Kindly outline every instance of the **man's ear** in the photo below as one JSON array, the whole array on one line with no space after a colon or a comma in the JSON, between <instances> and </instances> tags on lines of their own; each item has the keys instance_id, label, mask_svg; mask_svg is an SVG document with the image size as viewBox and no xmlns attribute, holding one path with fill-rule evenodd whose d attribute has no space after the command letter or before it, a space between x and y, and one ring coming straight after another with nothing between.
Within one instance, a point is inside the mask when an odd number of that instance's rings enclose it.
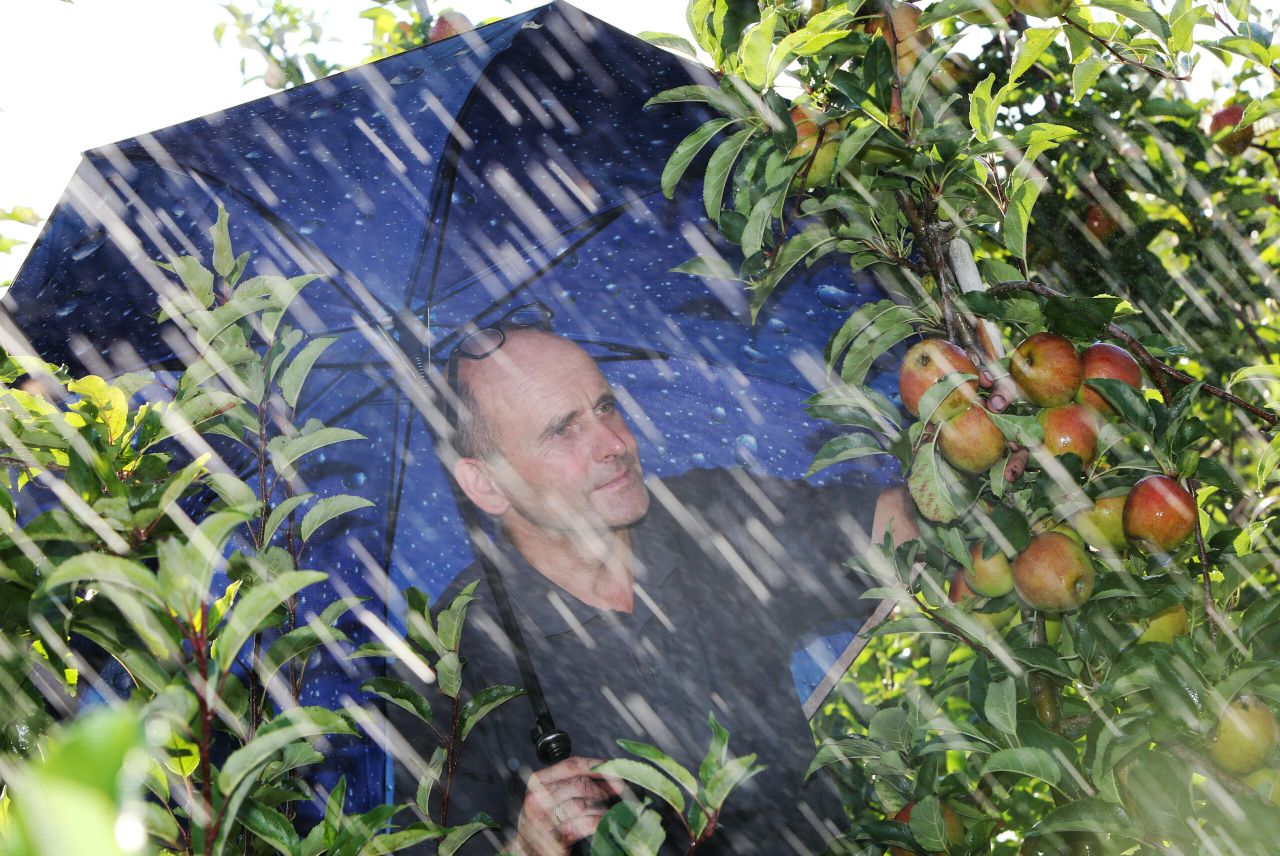
<instances>
[{"instance_id":1,"label":"man's ear","mask_svg":"<svg viewBox=\"0 0 1280 856\"><path fill-rule=\"evenodd\" d=\"M454 478L467 496L476 506L489 515L497 517L506 512L512 503L500 488L490 473L488 464L480 458L464 457L457 460L453 467Z\"/></svg>"}]
</instances>

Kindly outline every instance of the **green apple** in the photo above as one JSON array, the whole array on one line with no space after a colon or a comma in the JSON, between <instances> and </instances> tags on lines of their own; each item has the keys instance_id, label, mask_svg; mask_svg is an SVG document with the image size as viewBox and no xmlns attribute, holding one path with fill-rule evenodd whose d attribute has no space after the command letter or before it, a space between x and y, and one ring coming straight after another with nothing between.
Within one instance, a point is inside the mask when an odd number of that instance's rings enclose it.
<instances>
[{"instance_id":1,"label":"green apple","mask_svg":"<svg viewBox=\"0 0 1280 856\"><path fill-rule=\"evenodd\" d=\"M1121 551L1128 545L1123 526L1123 509L1128 493L1121 495L1101 498L1095 501L1093 507L1077 513L1073 518L1073 525L1088 545L1101 551Z\"/></svg>"},{"instance_id":2,"label":"green apple","mask_svg":"<svg viewBox=\"0 0 1280 856\"><path fill-rule=\"evenodd\" d=\"M978 595L986 597L1002 597L1013 590L1012 568L1009 558L998 548L991 556L984 556L988 542L984 540L973 544L970 551L971 567L965 570L964 579L970 589Z\"/></svg>"},{"instance_id":3,"label":"green apple","mask_svg":"<svg viewBox=\"0 0 1280 856\"><path fill-rule=\"evenodd\" d=\"M1280 739L1280 726L1273 711L1259 698L1242 694L1224 709L1210 742L1210 754L1214 762L1226 770L1237 775L1246 775L1264 766L1272 756Z\"/></svg>"}]
</instances>

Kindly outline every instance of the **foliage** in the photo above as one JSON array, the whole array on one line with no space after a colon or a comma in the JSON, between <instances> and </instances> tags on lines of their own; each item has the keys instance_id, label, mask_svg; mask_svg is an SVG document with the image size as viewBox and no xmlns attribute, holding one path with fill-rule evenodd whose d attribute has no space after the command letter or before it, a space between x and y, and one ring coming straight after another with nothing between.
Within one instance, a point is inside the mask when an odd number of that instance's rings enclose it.
<instances>
[{"instance_id":1,"label":"foliage","mask_svg":"<svg viewBox=\"0 0 1280 856\"><path fill-rule=\"evenodd\" d=\"M223 3L239 43L247 52L255 54L265 62L265 70L261 75L249 76L247 59L242 59L240 67L246 83L260 78L272 89L284 89L316 80L346 69L343 63L327 58L323 26L312 9L283 0L257 0L257 7L247 9L236 3ZM462 23L467 20L446 8L433 14L424 0L382 0L359 14L370 23L369 54L355 65L360 65L416 48L443 37L438 29L432 32L439 22L456 16ZM214 32L215 40L221 45L227 31L228 24L218 24ZM471 28L468 22L457 29Z\"/></svg>"},{"instance_id":2,"label":"foliage","mask_svg":"<svg viewBox=\"0 0 1280 856\"><path fill-rule=\"evenodd\" d=\"M233 253L225 210L220 210L212 237L212 271L194 256L176 257L160 265L178 277L161 299L160 320L172 321L190 349L187 367L176 378L147 374L76 378L35 358L4 354L0 366L0 436L10 480L0 494L0 638L7 703L0 722L6 752L4 785L14 787L13 843L40 853L89 852L52 843L37 826L72 817L56 776L83 775L107 797L122 797L112 765L147 788L141 836L174 853L385 854L436 836L456 846L485 824L454 828L422 823L382 835L402 806L384 805L362 815L344 815L345 783L318 795L300 772L319 761L328 737L356 736L357 717L348 712L299 705L308 659L317 649L350 641L336 623L361 599L337 598L318 614L301 615L297 595L327 579L325 572L303 569L307 546L330 521L372 504L356 496L298 493L298 472L318 449L363 439L358 433L314 420L295 426L298 396L330 338L311 339L285 321L289 304L315 277L245 276L250 256ZM116 704L118 691L129 697L128 718L105 714L45 739L52 721L75 713L95 693ZM509 687L479 690L445 739L456 742L487 712L515 694ZM249 453L257 489L221 465L214 470L208 445L229 443ZM460 692L458 638L466 602L459 598L445 638L450 648L434 666ZM60 741L100 755L100 765L69 772L57 760ZM324 806L324 820L302 835L292 825L299 800ZM124 668L128 687L118 690L98 674L114 667L104 653ZM135 744L148 750L139 772L126 762ZM109 806L99 800L88 818L106 819ZM24 767L17 758L44 755L42 766ZM184 464L183 447L204 452ZM51 793L48 817L36 806Z\"/></svg>"},{"instance_id":3,"label":"foliage","mask_svg":"<svg viewBox=\"0 0 1280 856\"><path fill-rule=\"evenodd\" d=\"M849 852L886 845L917 852L1200 852L1210 840L1236 852L1269 852L1278 828L1264 797L1211 759L1222 710L1245 691L1273 705L1280 700L1274 547L1275 412L1236 393L1273 389L1277 151L1266 135L1280 109L1271 35L1247 4L1072 2L991 14L986 3L946 0L925 5L914 45L888 2L764 3L691 0L688 20L697 47L709 58L716 81L657 94L650 109L681 102L705 103L713 115L672 152L662 184L671 196L687 173L699 173L707 215L741 251L740 259L701 257L681 267L690 274L745 283L756 316L797 267L834 253L883 281L890 299L857 308L827 346L827 365L840 382L810 399L809 411L850 430L818 453L813 470L867 455L890 454L899 460L922 516L920 536L896 547L887 542L852 562L897 609L870 647L855 701L828 705L834 733L813 766L837 774L850 793ZM1087 548L1092 593L1078 610L1039 612L1025 589L992 598L949 600L947 580L973 568L976 548L1018 556L1047 529L1072 530L1100 499L1127 494L1142 477L1159 473L1178 479L1198 505L1193 534L1163 553L1136 541ZM1024 399L1000 406L1016 393L1005 348L1046 330L1080 347L1099 339L1117 342L1138 359L1151 390L1103 379L1085 382L1111 406L1090 416L1100 452L1058 454L1045 446L1044 409ZM873 362L924 335L955 342L973 365L929 389L913 422L865 382ZM1008 449L977 476L962 475L943 453L929 416L951 391L974 381ZM1182 85L1206 53L1238 59L1232 87L1214 97L1241 107L1240 120L1212 133L1203 128L1215 104L1190 99ZM1189 613L1189 631L1153 641L1143 637L1156 615L1179 605ZM947 840L945 812L964 820L964 841ZM997 617L1013 606L1022 620L1000 630Z\"/></svg>"}]
</instances>

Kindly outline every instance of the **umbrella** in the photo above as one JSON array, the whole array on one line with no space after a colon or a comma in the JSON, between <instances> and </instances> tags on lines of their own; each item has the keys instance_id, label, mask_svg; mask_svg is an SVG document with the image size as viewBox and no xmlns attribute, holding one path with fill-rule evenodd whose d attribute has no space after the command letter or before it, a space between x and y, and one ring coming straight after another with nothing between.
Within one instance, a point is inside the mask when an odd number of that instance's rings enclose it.
<instances>
[{"instance_id":1,"label":"umbrella","mask_svg":"<svg viewBox=\"0 0 1280 856\"><path fill-rule=\"evenodd\" d=\"M800 404L821 380L821 347L855 305L884 296L876 283L830 260L819 262L777 292L753 326L739 285L671 272L695 254L733 256L687 186L668 201L658 189L662 167L676 144L708 117L695 108L642 109L654 92L705 79L699 68L562 3L554 4L318 82L88 152L8 295L8 312L42 357L98 373L176 364L176 352L149 318L165 276L152 262L187 253L209 258L208 229L225 204L237 252L250 250L259 273L324 273L294 313L312 334L338 334L299 405L299 416L354 429L371 439L315 455L301 473L312 491L353 493L375 501L313 546L309 565L331 572L333 588L302 603L315 611L338 592L372 596L391 627L403 605L397 591L410 584L436 594L473 558L423 411L403 381L407 356L437 362L454 331L515 304L539 300L556 312L556 329L597 354L609 379L622 387L648 473L665 476L693 468L740 465L781 476L800 477L828 429L803 417ZM385 799L387 758L368 742L341 747L330 759L327 775L347 772L357 807ZM328 660L310 672L306 702L332 705L356 691L364 676ZM883 485L896 474L877 458L846 465L838 476L858 485ZM807 694L823 675L813 666L796 668L798 690ZM871 383L892 395L892 378L880 372Z\"/></svg>"}]
</instances>

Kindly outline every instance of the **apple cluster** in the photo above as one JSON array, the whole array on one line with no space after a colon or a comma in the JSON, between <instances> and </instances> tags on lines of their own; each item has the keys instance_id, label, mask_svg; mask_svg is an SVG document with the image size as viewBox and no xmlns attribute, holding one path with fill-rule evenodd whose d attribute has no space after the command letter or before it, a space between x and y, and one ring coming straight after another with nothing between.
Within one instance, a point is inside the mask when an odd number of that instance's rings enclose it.
<instances>
[{"instance_id":1,"label":"apple cluster","mask_svg":"<svg viewBox=\"0 0 1280 856\"><path fill-rule=\"evenodd\" d=\"M1146 476L1121 493L1096 498L1091 506L1058 521L1051 515L1031 523L1032 536L1015 555L1008 555L984 537L970 544L969 565L952 577L950 599L958 604L976 597L999 598L1015 592L1022 604L1052 616L1078 609L1093 593L1095 582L1093 550L1112 555L1135 549L1158 555L1172 554L1192 535L1198 511L1194 498L1173 476L1157 473ZM1092 379L1118 380L1137 390L1142 387L1142 371L1130 352L1112 343L1096 342L1080 352L1072 341L1055 333L1039 332L1023 340L1009 357L1009 373L1023 399L1017 410L1034 414L1044 436L1041 445L1029 450L1030 460L1047 469L1065 456L1072 454L1086 473L1099 462L1099 429L1116 414L1111 404L1085 381ZM977 383L978 368L965 351L949 341L932 337L916 343L906 354L899 373L899 390L904 409L936 430L937 450L951 467L965 475L1001 478L1001 464L1016 445L1001 427ZM1189 630L1186 609L1179 604L1148 619L1141 628L1141 642L1167 642ZM981 624L998 631L1016 615L1016 607L997 613L975 613Z\"/></svg>"}]
</instances>

